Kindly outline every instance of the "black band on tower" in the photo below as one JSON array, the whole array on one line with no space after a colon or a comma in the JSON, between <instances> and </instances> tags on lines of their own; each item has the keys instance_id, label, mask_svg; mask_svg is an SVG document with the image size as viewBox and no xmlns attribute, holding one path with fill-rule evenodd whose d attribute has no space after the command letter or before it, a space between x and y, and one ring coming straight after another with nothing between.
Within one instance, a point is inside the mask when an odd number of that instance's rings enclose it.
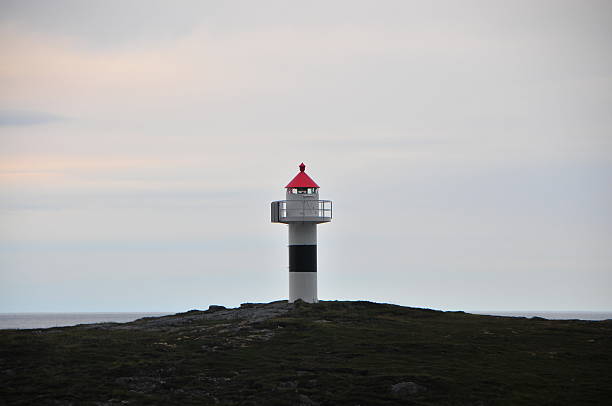
<instances>
[{"instance_id":1,"label":"black band on tower","mask_svg":"<svg viewBox=\"0 0 612 406\"><path fill-rule=\"evenodd\" d=\"M289 272L317 272L317 245L289 245Z\"/></svg>"}]
</instances>

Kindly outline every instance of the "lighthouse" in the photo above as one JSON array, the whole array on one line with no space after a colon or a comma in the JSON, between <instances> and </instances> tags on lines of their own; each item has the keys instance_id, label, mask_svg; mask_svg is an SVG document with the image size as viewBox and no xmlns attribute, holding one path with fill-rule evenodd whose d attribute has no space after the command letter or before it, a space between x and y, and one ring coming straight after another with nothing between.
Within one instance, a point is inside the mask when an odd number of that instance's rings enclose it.
<instances>
[{"instance_id":1,"label":"lighthouse","mask_svg":"<svg viewBox=\"0 0 612 406\"><path fill-rule=\"evenodd\" d=\"M286 186L286 200L271 202L271 223L282 223L288 225L289 259L289 304L299 299L309 303L317 303L317 224L330 222L332 218L332 202L328 200L319 200L319 186L305 173L305 166L303 162L299 166L299 172Z\"/></svg>"}]
</instances>

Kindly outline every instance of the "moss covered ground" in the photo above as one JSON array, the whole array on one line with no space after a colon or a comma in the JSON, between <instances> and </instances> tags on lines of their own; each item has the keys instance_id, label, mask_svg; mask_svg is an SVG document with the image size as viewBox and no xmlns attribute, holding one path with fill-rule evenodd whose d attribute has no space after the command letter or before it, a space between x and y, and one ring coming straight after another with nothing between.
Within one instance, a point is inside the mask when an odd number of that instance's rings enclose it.
<instances>
[{"instance_id":1,"label":"moss covered ground","mask_svg":"<svg viewBox=\"0 0 612 406\"><path fill-rule=\"evenodd\" d=\"M240 309L197 311L121 324L113 323L46 329L0 331L0 405L9 405L330 405L612 405L612 321L552 320L485 316L454 312L444 312L365 302L322 302L315 304L276 302L272 304L245 304ZM276 313L265 313L270 306L278 309Z\"/></svg>"}]
</instances>

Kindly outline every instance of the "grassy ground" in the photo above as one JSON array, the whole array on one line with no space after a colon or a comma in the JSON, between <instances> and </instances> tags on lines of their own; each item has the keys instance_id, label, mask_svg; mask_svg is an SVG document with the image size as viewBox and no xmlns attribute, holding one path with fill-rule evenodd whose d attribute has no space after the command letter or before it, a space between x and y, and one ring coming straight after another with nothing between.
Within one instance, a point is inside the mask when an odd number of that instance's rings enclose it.
<instances>
[{"instance_id":1,"label":"grassy ground","mask_svg":"<svg viewBox=\"0 0 612 406\"><path fill-rule=\"evenodd\" d=\"M207 318L215 311L193 312L124 324L110 324L34 330L0 330L0 404L15 405L49 404L70 405L171 404L270 405L608 405L612 398L612 322L567 321L483 316L454 312L443 312L364 302L322 302L318 304L283 305L286 312L270 318L232 318L241 314L228 311L216 313L233 317ZM243 305L243 309L265 309L267 305Z\"/></svg>"}]
</instances>

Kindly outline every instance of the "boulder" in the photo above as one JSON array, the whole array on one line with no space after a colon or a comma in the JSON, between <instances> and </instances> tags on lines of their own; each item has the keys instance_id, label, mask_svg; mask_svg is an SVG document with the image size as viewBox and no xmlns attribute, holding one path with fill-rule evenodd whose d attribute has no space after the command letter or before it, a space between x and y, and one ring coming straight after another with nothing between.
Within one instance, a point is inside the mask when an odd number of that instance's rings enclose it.
<instances>
[{"instance_id":1,"label":"boulder","mask_svg":"<svg viewBox=\"0 0 612 406\"><path fill-rule=\"evenodd\" d=\"M401 398L407 398L417 394L426 390L426 388L414 382L410 381L406 381L404 382L400 382L391 386L391 393L395 396Z\"/></svg>"},{"instance_id":2,"label":"boulder","mask_svg":"<svg viewBox=\"0 0 612 406\"><path fill-rule=\"evenodd\" d=\"M319 406L320 404L318 402L314 401L307 396L303 394L300 394L299 397L299 406Z\"/></svg>"}]
</instances>

